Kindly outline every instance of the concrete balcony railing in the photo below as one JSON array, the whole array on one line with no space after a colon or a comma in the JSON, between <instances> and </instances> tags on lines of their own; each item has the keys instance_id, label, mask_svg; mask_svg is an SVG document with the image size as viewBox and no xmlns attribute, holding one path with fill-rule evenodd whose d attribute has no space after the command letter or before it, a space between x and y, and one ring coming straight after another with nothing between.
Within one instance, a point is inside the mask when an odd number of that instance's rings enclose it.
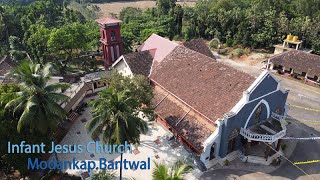
<instances>
[{"instance_id":1,"label":"concrete balcony railing","mask_svg":"<svg viewBox=\"0 0 320 180\"><path fill-rule=\"evenodd\" d=\"M286 127L287 123L285 119L285 116L277 114L273 112L272 111L271 117L274 119L278 120L280 123L283 130L284 130L288 129Z\"/></svg>"},{"instance_id":2,"label":"concrete balcony railing","mask_svg":"<svg viewBox=\"0 0 320 180\"><path fill-rule=\"evenodd\" d=\"M246 129L242 128L240 130L240 134L244 137L249 140L256 141L264 142L268 143L272 143L285 136L286 134L286 129L283 130L273 135L260 134L254 133Z\"/></svg>"}]
</instances>

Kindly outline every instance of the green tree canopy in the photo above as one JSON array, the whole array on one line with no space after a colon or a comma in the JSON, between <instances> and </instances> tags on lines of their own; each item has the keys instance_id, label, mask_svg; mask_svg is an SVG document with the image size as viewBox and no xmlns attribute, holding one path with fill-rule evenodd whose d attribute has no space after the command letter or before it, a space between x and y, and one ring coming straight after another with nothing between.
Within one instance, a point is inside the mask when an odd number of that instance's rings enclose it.
<instances>
[{"instance_id":1,"label":"green tree canopy","mask_svg":"<svg viewBox=\"0 0 320 180\"><path fill-rule=\"evenodd\" d=\"M49 54L48 43L49 37L50 39L51 30L47 28L43 25L37 25L34 25L35 32L31 34L27 41L27 47L29 51L32 55L33 60L34 60L38 63L46 63Z\"/></svg>"},{"instance_id":2,"label":"green tree canopy","mask_svg":"<svg viewBox=\"0 0 320 180\"><path fill-rule=\"evenodd\" d=\"M93 138L96 137L102 136L102 142L110 144L115 144L119 145L127 142L131 144L140 144L140 134L143 134L147 133L147 122L142 119L140 112L143 112L143 109L141 109L141 105L137 99L133 97L129 90L117 91L115 88L109 87L108 88L100 92L98 99L93 100L90 104L92 108L91 114L93 118L88 122L86 126L89 132ZM122 176L122 167L120 167L120 180ZM123 154L121 152L121 162L123 158Z\"/></svg>"},{"instance_id":3,"label":"green tree canopy","mask_svg":"<svg viewBox=\"0 0 320 180\"><path fill-rule=\"evenodd\" d=\"M24 62L10 73L10 74L18 83L20 90L19 92L14 92L13 94L15 98L8 102L5 107L7 110L11 110L14 114L19 116L19 120L17 126L18 133L24 128L29 128L30 132L39 132L43 134L47 133L48 131L56 128L59 122L61 122L66 116L66 111L59 105L68 99L68 97L58 92L68 87L69 85L65 83L57 83L49 84L48 82L51 77L51 65L47 64L42 68L40 64L35 64L28 62Z\"/></svg>"},{"instance_id":4,"label":"green tree canopy","mask_svg":"<svg viewBox=\"0 0 320 180\"><path fill-rule=\"evenodd\" d=\"M152 94L149 94L151 89L150 85L146 79L139 76L132 79L125 77L118 73L114 72L108 78L108 87L99 93L99 97L90 103L92 118L86 125L88 131L91 135L92 138L102 136L102 142L110 144L123 144L127 142L131 144L140 144L140 135L147 133L148 128L147 123L144 118L153 116L153 110L143 104L148 104L152 97ZM120 169L120 178L122 174L122 169ZM123 155L121 152L121 162Z\"/></svg>"},{"instance_id":5,"label":"green tree canopy","mask_svg":"<svg viewBox=\"0 0 320 180\"><path fill-rule=\"evenodd\" d=\"M316 52L320 53L318 37L320 33L319 26L320 10L319 6L320 0L312 0L308 1L300 0L270 0L266 1L262 0L199 0L194 7L189 7L176 5L175 1L167 0L157 0L157 7L149 9L143 12L139 12L133 9L126 9L121 12L121 17L124 21L122 25L124 37L131 37L126 41L125 46L132 49L148 37L152 33L156 33L162 36L166 36L170 39L177 38L183 38L187 40L200 37L209 39L216 38L220 39L222 43L226 43L229 46L241 45L246 47L271 49L274 44L281 43L288 33L298 35L299 39L303 40L303 47L310 48Z\"/></svg>"},{"instance_id":6,"label":"green tree canopy","mask_svg":"<svg viewBox=\"0 0 320 180\"><path fill-rule=\"evenodd\" d=\"M60 28L58 28L54 29L52 33L50 35L48 42L48 47L50 51L56 54L59 54L67 60L71 60L73 57L73 55L78 55L81 49L82 51L91 50L97 47L98 38L99 32L96 25L94 27L92 23L85 24L77 23L71 23L73 24L66 25Z\"/></svg>"},{"instance_id":7,"label":"green tree canopy","mask_svg":"<svg viewBox=\"0 0 320 180\"><path fill-rule=\"evenodd\" d=\"M34 158L39 156L39 154L28 154L22 153L8 154L8 146L7 148L8 141L19 144L22 141L26 141L26 143L34 144L38 144L42 142L49 145L49 135L41 135L40 137L38 133L30 133L27 129L23 129L20 133L16 133L17 129L18 121L18 117L14 116L11 112L5 110L5 105L12 100L19 97L16 93L21 91L17 84L2 84L0 87L0 120L0 162L2 171L6 172L11 171L12 167L20 171L21 175L27 173L28 169L25 163L28 158Z\"/></svg>"},{"instance_id":8,"label":"green tree canopy","mask_svg":"<svg viewBox=\"0 0 320 180\"><path fill-rule=\"evenodd\" d=\"M153 98L153 91L151 86L148 80L145 76L141 75L134 75L131 79L131 77L124 76L119 73L115 71L112 71L111 74L106 77L108 82L108 86L113 88L120 92L120 91L129 90L132 96L133 97L141 104L146 104L144 105L150 106L152 98Z\"/></svg>"},{"instance_id":9,"label":"green tree canopy","mask_svg":"<svg viewBox=\"0 0 320 180\"><path fill-rule=\"evenodd\" d=\"M183 180L184 175L188 173L193 169L192 166L189 165L182 161L177 161L170 167L167 165L162 163L158 163L154 162L155 166L152 173L152 179L155 180Z\"/></svg>"}]
</instances>

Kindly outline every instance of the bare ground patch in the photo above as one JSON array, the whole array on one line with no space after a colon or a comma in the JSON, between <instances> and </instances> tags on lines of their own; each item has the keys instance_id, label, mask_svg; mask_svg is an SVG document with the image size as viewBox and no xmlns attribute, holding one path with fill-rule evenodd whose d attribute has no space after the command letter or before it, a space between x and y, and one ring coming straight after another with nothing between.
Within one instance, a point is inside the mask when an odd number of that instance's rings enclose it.
<instances>
[{"instance_id":1,"label":"bare ground patch","mask_svg":"<svg viewBox=\"0 0 320 180\"><path fill-rule=\"evenodd\" d=\"M111 14L115 14L119 15L119 14L123 8L128 7L135 7L143 9L147 9L156 6L156 1L132 1L128 2L118 2L104 3L100 3L94 4L101 8L100 18L101 17L111 17ZM182 2L176 2L182 6L194 6L196 2L186 2L180 1Z\"/></svg>"}]
</instances>

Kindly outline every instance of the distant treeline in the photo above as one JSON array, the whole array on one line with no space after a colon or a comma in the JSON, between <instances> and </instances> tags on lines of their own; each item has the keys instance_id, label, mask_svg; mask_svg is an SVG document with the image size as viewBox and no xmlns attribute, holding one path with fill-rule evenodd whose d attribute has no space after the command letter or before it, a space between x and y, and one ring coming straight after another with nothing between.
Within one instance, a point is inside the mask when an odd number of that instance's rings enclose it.
<instances>
[{"instance_id":1,"label":"distant treeline","mask_svg":"<svg viewBox=\"0 0 320 180\"><path fill-rule=\"evenodd\" d=\"M68 3L72 1L74 1L80 3L103 3L114 2L118 2L125 1L123 2L130 1L135 1L133 0L53 0L56 2L62 4L63 2L67 2ZM24 6L36 1L42 1L40 0L0 0L0 3L7 4L14 4L16 3ZM145 1L143 0L135 0L138 1ZM150 1L156 1L154 0L147 0ZM194 1L192 0L187 0L190 1Z\"/></svg>"},{"instance_id":2,"label":"distant treeline","mask_svg":"<svg viewBox=\"0 0 320 180\"><path fill-rule=\"evenodd\" d=\"M144 11L142 9L129 7L122 10L119 17L125 22L122 25L122 34L127 42L129 40L134 44L140 43L151 34L154 33L174 39L189 39L201 37L209 40L217 37L220 41L228 46L241 46L253 48L266 48L271 50L273 45L279 43L289 34L298 35L300 40L303 40L303 47L310 48L320 54L320 0L197 0L195 7L187 7L181 6L174 0L157 0L157 7L152 8Z\"/></svg>"},{"instance_id":3,"label":"distant treeline","mask_svg":"<svg viewBox=\"0 0 320 180\"><path fill-rule=\"evenodd\" d=\"M0 0L0 3L7 4L17 4L22 5L24 6L36 1L42 1L40 0ZM64 0L53 0L56 2L62 4Z\"/></svg>"}]
</instances>

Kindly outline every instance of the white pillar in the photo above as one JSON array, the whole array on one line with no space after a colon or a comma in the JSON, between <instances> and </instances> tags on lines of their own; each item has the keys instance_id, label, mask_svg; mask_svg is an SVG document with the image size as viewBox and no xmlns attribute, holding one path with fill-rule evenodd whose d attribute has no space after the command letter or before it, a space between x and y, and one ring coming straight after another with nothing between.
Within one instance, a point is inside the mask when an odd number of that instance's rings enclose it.
<instances>
[{"instance_id":1,"label":"white pillar","mask_svg":"<svg viewBox=\"0 0 320 180\"><path fill-rule=\"evenodd\" d=\"M91 83L92 87L92 93L96 92L94 90L94 81L92 79Z\"/></svg>"},{"instance_id":2,"label":"white pillar","mask_svg":"<svg viewBox=\"0 0 320 180\"><path fill-rule=\"evenodd\" d=\"M308 73L306 73L305 78L305 82L307 82L308 77Z\"/></svg>"},{"instance_id":3,"label":"white pillar","mask_svg":"<svg viewBox=\"0 0 320 180\"><path fill-rule=\"evenodd\" d=\"M222 124L221 120L217 120L219 121L216 121L217 126L215 131L212 135L208 137L208 139L204 142L203 143L204 148L202 154L200 155L200 159L207 167L210 158L211 148L214 143L215 143L214 150L214 154L215 158L219 157L220 144L222 129Z\"/></svg>"}]
</instances>

